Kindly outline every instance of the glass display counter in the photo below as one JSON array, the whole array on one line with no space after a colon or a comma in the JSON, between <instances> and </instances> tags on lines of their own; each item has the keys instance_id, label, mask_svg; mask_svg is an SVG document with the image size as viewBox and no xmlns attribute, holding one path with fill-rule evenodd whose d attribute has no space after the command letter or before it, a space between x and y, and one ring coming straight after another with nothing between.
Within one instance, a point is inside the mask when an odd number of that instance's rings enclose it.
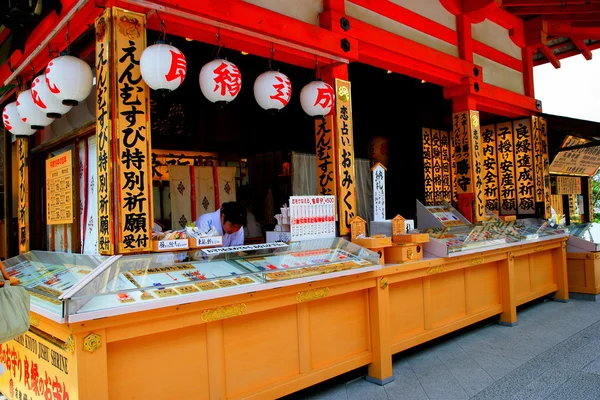
<instances>
[{"instance_id":1,"label":"glass display counter","mask_svg":"<svg viewBox=\"0 0 600 400\"><path fill-rule=\"evenodd\" d=\"M568 247L568 251L577 252L587 251L590 252L595 252L600 251L600 224L596 223L587 223L585 224L571 225L567 228L571 236L570 237L567 243Z\"/></svg>"},{"instance_id":2,"label":"glass display counter","mask_svg":"<svg viewBox=\"0 0 600 400\"><path fill-rule=\"evenodd\" d=\"M280 244L244 246L201 250L186 252L104 257L35 251L4 261L8 272L19 279L32 296L32 310L58 322L79 321L244 293L380 269L378 254L339 238L327 239L294 243L290 245Z\"/></svg>"},{"instance_id":3,"label":"glass display counter","mask_svg":"<svg viewBox=\"0 0 600 400\"><path fill-rule=\"evenodd\" d=\"M547 221L530 219L505 222L490 222L478 225L471 225L441 228L421 229L420 232L429 234L431 239L429 243L424 244L425 251L439 257L444 257L460 255L503 247L510 244L517 244L525 242L551 239L567 235L563 229L553 229Z\"/></svg>"}]
</instances>

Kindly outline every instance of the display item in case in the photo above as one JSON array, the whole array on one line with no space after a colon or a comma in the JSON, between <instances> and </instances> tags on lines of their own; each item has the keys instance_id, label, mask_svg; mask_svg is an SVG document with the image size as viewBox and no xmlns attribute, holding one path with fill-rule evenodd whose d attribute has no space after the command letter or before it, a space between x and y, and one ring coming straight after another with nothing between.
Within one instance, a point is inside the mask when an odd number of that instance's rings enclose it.
<instances>
[{"instance_id":1,"label":"display item in case","mask_svg":"<svg viewBox=\"0 0 600 400\"><path fill-rule=\"evenodd\" d=\"M427 206L423 205L419 200L416 200L417 204L417 221L419 229L432 228L445 228L465 226L470 226L470 222L452 206L447 203L441 205Z\"/></svg>"},{"instance_id":2,"label":"display item in case","mask_svg":"<svg viewBox=\"0 0 600 400\"><path fill-rule=\"evenodd\" d=\"M576 252L587 251L591 252L600 251L600 223L587 223L585 224L571 225L567 227L570 237L567 243L569 247L568 251Z\"/></svg>"},{"instance_id":3,"label":"display item in case","mask_svg":"<svg viewBox=\"0 0 600 400\"><path fill-rule=\"evenodd\" d=\"M59 322L69 321L73 322L222 297L293 284L294 279L304 282L380 269L379 255L343 239L331 238L273 246L265 245L237 246L230 252L210 252L218 249L209 249L176 253L165 253L103 257L45 252L31 252L3 262L12 275L20 278L33 297L32 303L47 311L44 315Z\"/></svg>"}]
</instances>

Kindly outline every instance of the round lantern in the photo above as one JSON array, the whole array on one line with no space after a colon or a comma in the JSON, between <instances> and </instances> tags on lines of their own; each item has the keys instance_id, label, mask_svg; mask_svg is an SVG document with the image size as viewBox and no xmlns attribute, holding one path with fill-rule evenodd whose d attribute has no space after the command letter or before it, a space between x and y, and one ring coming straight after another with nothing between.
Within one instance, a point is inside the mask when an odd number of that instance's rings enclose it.
<instances>
[{"instance_id":1,"label":"round lantern","mask_svg":"<svg viewBox=\"0 0 600 400\"><path fill-rule=\"evenodd\" d=\"M323 116L329 114L335 103L335 93L332 87L328 84L320 80L316 80L306 85L301 91L300 98L302 108L309 116Z\"/></svg>"},{"instance_id":2,"label":"round lantern","mask_svg":"<svg viewBox=\"0 0 600 400\"><path fill-rule=\"evenodd\" d=\"M31 88L32 97L35 105L44 112L47 117L52 118L59 118L70 111L72 107L64 105L62 103L50 90L45 81L45 75L43 74L33 80Z\"/></svg>"},{"instance_id":3,"label":"round lantern","mask_svg":"<svg viewBox=\"0 0 600 400\"><path fill-rule=\"evenodd\" d=\"M388 139L384 137L378 136L370 139L369 146L369 157L373 164L380 162L384 167L388 166L389 157L388 150Z\"/></svg>"},{"instance_id":4,"label":"round lantern","mask_svg":"<svg viewBox=\"0 0 600 400\"><path fill-rule=\"evenodd\" d=\"M155 90L167 90L171 91L177 89L183 82L186 76L187 68L186 58L180 50L173 46L160 43L147 47L142 54L140 60L140 68L142 77L148 86Z\"/></svg>"},{"instance_id":5,"label":"round lantern","mask_svg":"<svg viewBox=\"0 0 600 400\"><path fill-rule=\"evenodd\" d=\"M31 135L35 133L35 130L30 127L27 123L23 122L17 111L17 102L12 102L5 106L3 113L3 122L6 129L10 132L15 135Z\"/></svg>"},{"instance_id":6,"label":"round lantern","mask_svg":"<svg viewBox=\"0 0 600 400\"><path fill-rule=\"evenodd\" d=\"M31 90L27 90L19 93L16 104L17 106L17 111L22 121L29 125L33 130L39 130L51 124L53 120L47 117L45 113L36 106L33 99Z\"/></svg>"},{"instance_id":7,"label":"round lantern","mask_svg":"<svg viewBox=\"0 0 600 400\"><path fill-rule=\"evenodd\" d=\"M214 103L228 103L235 99L240 92L242 83L241 74L236 65L224 59L216 59L203 66L199 75L199 81L201 90L204 96L210 101Z\"/></svg>"},{"instance_id":8,"label":"round lantern","mask_svg":"<svg viewBox=\"0 0 600 400\"><path fill-rule=\"evenodd\" d=\"M85 100L91 92L93 85L93 76L92 71L89 65L83 61L75 57L69 55L66 55L55 58L49 62L45 71L45 79L49 90L53 94L65 105L75 106L81 101Z\"/></svg>"},{"instance_id":9,"label":"round lantern","mask_svg":"<svg viewBox=\"0 0 600 400\"><path fill-rule=\"evenodd\" d=\"M288 77L282 73L275 71L267 71L260 75L256 80L254 84L254 95L259 106L266 110L281 110L288 104L292 93L292 86Z\"/></svg>"}]
</instances>

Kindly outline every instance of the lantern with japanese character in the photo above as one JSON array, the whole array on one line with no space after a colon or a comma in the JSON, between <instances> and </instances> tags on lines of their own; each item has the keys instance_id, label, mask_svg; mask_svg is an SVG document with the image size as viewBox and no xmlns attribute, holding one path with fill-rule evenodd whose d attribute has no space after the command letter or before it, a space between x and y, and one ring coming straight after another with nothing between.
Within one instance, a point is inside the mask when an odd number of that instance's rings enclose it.
<instances>
[{"instance_id":1,"label":"lantern with japanese character","mask_svg":"<svg viewBox=\"0 0 600 400\"><path fill-rule=\"evenodd\" d=\"M142 54L140 60L140 68L142 77L147 85L154 90L167 90L171 91L177 89L183 82L186 76L187 68L186 58L180 50L173 46L161 43L157 43L146 48Z\"/></svg>"},{"instance_id":2,"label":"lantern with japanese character","mask_svg":"<svg viewBox=\"0 0 600 400\"><path fill-rule=\"evenodd\" d=\"M34 79L31 86L31 92L34 103L41 111L45 112L45 115L50 118L59 118L70 111L72 107L71 106L63 105L61 100L58 99L50 90L45 81L45 75L43 74Z\"/></svg>"},{"instance_id":3,"label":"lantern with japanese character","mask_svg":"<svg viewBox=\"0 0 600 400\"><path fill-rule=\"evenodd\" d=\"M287 105L291 97L292 91L292 86L288 77L282 73L275 71L267 71L260 75L256 80L254 84L254 95L256 100L260 107L266 110L281 110Z\"/></svg>"},{"instance_id":4,"label":"lantern with japanese character","mask_svg":"<svg viewBox=\"0 0 600 400\"><path fill-rule=\"evenodd\" d=\"M45 78L49 91L53 94L65 105L74 106L87 98L91 91L93 86L93 75L90 66L82 60L69 55L64 55L53 59L49 62L45 71Z\"/></svg>"},{"instance_id":5,"label":"lantern with japanese character","mask_svg":"<svg viewBox=\"0 0 600 400\"><path fill-rule=\"evenodd\" d=\"M27 123L23 122L17 111L17 102L12 102L5 106L3 113L3 122L6 129L10 132L15 135L31 135L35 133L35 130L30 127Z\"/></svg>"},{"instance_id":6,"label":"lantern with japanese character","mask_svg":"<svg viewBox=\"0 0 600 400\"><path fill-rule=\"evenodd\" d=\"M324 116L330 113L335 103L334 92L333 88L328 84L320 80L317 80L305 85L300 94L300 99L302 108L309 116Z\"/></svg>"},{"instance_id":7,"label":"lantern with japanese character","mask_svg":"<svg viewBox=\"0 0 600 400\"><path fill-rule=\"evenodd\" d=\"M17 111L22 121L28 125L31 128L35 130L39 130L51 124L53 120L47 117L45 113L36 106L33 99L31 90L25 90L19 94L16 103L17 107Z\"/></svg>"},{"instance_id":8,"label":"lantern with japanese character","mask_svg":"<svg viewBox=\"0 0 600 400\"><path fill-rule=\"evenodd\" d=\"M240 91L242 83L241 74L236 65L224 59L216 59L203 66L200 72L199 81L201 90L204 96L211 102L221 104L230 102L236 98Z\"/></svg>"}]
</instances>

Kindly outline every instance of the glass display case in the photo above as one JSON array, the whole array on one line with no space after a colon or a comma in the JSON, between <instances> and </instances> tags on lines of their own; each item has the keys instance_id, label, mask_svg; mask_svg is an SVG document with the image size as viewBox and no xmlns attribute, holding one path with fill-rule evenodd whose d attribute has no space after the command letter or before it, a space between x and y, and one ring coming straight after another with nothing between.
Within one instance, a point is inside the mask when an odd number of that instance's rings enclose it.
<instances>
[{"instance_id":1,"label":"glass display case","mask_svg":"<svg viewBox=\"0 0 600 400\"><path fill-rule=\"evenodd\" d=\"M600 224L596 223L587 223L585 224L571 225L567 228L570 235L569 239L567 243L569 252L579 252L586 251L593 252L600 251Z\"/></svg>"},{"instance_id":2,"label":"glass display case","mask_svg":"<svg viewBox=\"0 0 600 400\"><path fill-rule=\"evenodd\" d=\"M474 225L470 225L442 228L421 229L420 232L429 234L431 241L424 244L425 251L439 257L444 257L467 254L484 250L503 247L507 245L532 241L545 240L567 235L564 229L553 229L547 221L534 219L505 222L497 221Z\"/></svg>"},{"instance_id":3,"label":"glass display case","mask_svg":"<svg viewBox=\"0 0 600 400\"><path fill-rule=\"evenodd\" d=\"M32 296L32 310L58 322L74 322L227 296L380 269L378 254L342 239L332 238L289 244L241 246L229 248L207 249L188 252L133 255L105 257L33 251L3 262L11 275L17 277Z\"/></svg>"}]
</instances>

